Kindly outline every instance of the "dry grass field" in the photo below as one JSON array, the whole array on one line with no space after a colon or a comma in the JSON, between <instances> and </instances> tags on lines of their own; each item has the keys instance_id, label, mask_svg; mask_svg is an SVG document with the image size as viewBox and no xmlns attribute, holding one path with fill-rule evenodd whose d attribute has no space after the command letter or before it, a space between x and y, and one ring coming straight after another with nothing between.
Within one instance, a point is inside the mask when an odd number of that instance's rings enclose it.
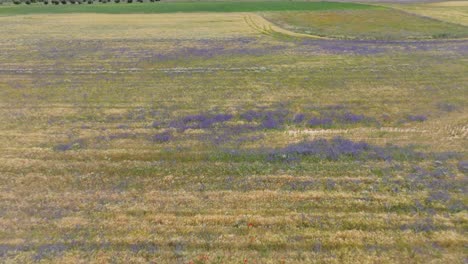
<instances>
[{"instance_id":1,"label":"dry grass field","mask_svg":"<svg viewBox=\"0 0 468 264\"><path fill-rule=\"evenodd\" d=\"M468 39L460 39L399 39L396 33L392 40L344 40L325 34L320 38L271 23L273 17L284 13L231 12L227 13L124 14L31 14L0 17L0 263L466 263L468 216L467 212L468 136ZM463 29L464 18L459 17L456 24L456 30ZM437 4L425 4L423 9L436 11ZM448 10L453 7L446 4L440 7Z\"/></svg>"},{"instance_id":2,"label":"dry grass field","mask_svg":"<svg viewBox=\"0 0 468 264\"><path fill-rule=\"evenodd\" d=\"M440 2L425 4L419 4L397 5L389 4L389 6L411 13L418 15L432 18L452 23L460 24L468 27L468 1L447 1L445 2Z\"/></svg>"}]
</instances>

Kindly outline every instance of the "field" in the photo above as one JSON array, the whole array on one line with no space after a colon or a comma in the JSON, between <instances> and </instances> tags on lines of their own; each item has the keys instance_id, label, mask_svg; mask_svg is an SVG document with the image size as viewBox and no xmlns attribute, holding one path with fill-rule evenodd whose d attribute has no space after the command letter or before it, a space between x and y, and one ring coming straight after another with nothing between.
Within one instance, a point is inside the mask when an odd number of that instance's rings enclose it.
<instances>
[{"instance_id":1,"label":"field","mask_svg":"<svg viewBox=\"0 0 468 264\"><path fill-rule=\"evenodd\" d=\"M39 6L0 7L0 147L0 263L430 263L465 263L468 221L467 207L468 141L468 42L462 17L424 16L403 14L390 8L404 9L406 5L393 4L366 10L337 11L332 3L330 9L310 11L322 26L313 29L305 12L292 13L291 8L276 12L265 9L153 14L62 14L83 6L60 6L49 14L40 14ZM390 31L391 37L355 30L352 23L366 23L361 20L333 20L344 26L334 32L327 24L329 13L342 12L349 15L376 11L403 16L401 27L413 29L410 33ZM431 11L435 3L407 5ZM123 13L121 6L108 4L105 9ZM432 27L423 27L428 20ZM292 21L292 17L307 19Z\"/></svg>"},{"instance_id":2,"label":"field","mask_svg":"<svg viewBox=\"0 0 468 264\"><path fill-rule=\"evenodd\" d=\"M302 33L324 36L343 39L366 39L389 40L441 38L457 38L468 37L468 31L466 26L444 22L430 18L412 15L405 12L397 12L392 9L365 9L361 10L351 10L328 11L314 12L311 16L311 12L291 12L271 13L265 16L271 21L277 24L281 27Z\"/></svg>"},{"instance_id":3,"label":"field","mask_svg":"<svg viewBox=\"0 0 468 264\"><path fill-rule=\"evenodd\" d=\"M205 2L169 2L147 3L139 3L129 4L125 3L117 4L70 5L50 6L45 6L40 4L29 6L7 6L0 8L0 15L36 14L41 13L96 13L119 14L146 13L159 13L214 12L244 12L267 11L300 11L343 10L375 9L378 8L370 5L352 3L324 2L284 2L280 1L226 2Z\"/></svg>"},{"instance_id":4,"label":"field","mask_svg":"<svg viewBox=\"0 0 468 264\"><path fill-rule=\"evenodd\" d=\"M419 4L397 5L388 4L389 6L406 11L417 15L429 17L445 21L451 23L462 24L460 25L468 26L468 1L448 1L444 2L427 4Z\"/></svg>"}]
</instances>

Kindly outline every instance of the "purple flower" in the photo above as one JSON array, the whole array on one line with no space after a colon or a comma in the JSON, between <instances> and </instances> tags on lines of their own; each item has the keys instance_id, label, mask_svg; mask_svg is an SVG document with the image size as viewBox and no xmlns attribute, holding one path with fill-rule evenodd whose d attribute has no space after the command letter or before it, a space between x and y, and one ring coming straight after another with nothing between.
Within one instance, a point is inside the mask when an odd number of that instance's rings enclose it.
<instances>
[{"instance_id":1,"label":"purple flower","mask_svg":"<svg viewBox=\"0 0 468 264\"><path fill-rule=\"evenodd\" d=\"M267 115L267 116L262 122L261 127L265 129L275 129L279 128L281 124L280 123L276 118L271 115Z\"/></svg>"},{"instance_id":2,"label":"purple flower","mask_svg":"<svg viewBox=\"0 0 468 264\"><path fill-rule=\"evenodd\" d=\"M246 112L241 114L240 117L242 119L244 119L249 122L253 121L253 120L262 118L265 115L262 113L256 111L250 110Z\"/></svg>"},{"instance_id":3,"label":"purple flower","mask_svg":"<svg viewBox=\"0 0 468 264\"><path fill-rule=\"evenodd\" d=\"M234 117L229 114L217 114L213 116L211 115L199 114L197 115L190 115L186 116L179 120L170 123L170 127L173 127L183 131L187 129L206 129L211 127L215 124L225 122L230 120Z\"/></svg>"},{"instance_id":4,"label":"purple flower","mask_svg":"<svg viewBox=\"0 0 468 264\"><path fill-rule=\"evenodd\" d=\"M215 115L212 119L215 123L225 122L231 120L233 117L233 115L229 114L219 114Z\"/></svg>"},{"instance_id":5,"label":"purple flower","mask_svg":"<svg viewBox=\"0 0 468 264\"><path fill-rule=\"evenodd\" d=\"M122 124L120 125L118 125L117 128L120 129L127 129L130 127L128 125Z\"/></svg>"},{"instance_id":6,"label":"purple flower","mask_svg":"<svg viewBox=\"0 0 468 264\"><path fill-rule=\"evenodd\" d=\"M68 143L60 144L56 145L53 149L56 151L64 151L80 149L86 146L84 139L79 139Z\"/></svg>"},{"instance_id":7,"label":"purple flower","mask_svg":"<svg viewBox=\"0 0 468 264\"><path fill-rule=\"evenodd\" d=\"M154 121L153 121L151 125L152 128L160 128L162 124L160 123L162 122Z\"/></svg>"},{"instance_id":8,"label":"purple flower","mask_svg":"<svg viewBox=\"0 0 468 264\"><path fill-rule=\"evenodd\" d=\"M358 115L348 112L347 112L342 116L342 120L347 123L357 123L363 121L365 119L364 115Z\"/></svg>"},{"instance_id":9,"label":"purple flower","mask_svg":"<svg viewBox=\"0 0 468 264\"><path fill-rule=\"evenodd\" d=\"M36 261L39 261L46 257L50 257L52 256L61 254L68 249L68 248L69 247L62 243L59 243L55 244L49 244L41 245L37 248L36 252L38 253L32 258Z\"/></svg>"},{"instance_id":10,"label":"purple flower","mask_svg":"<svg viewBox=\"0 0 468 264\"><path fill-rule=\"evenodd\" d=\"M459 170L460 171L464 173L468 173L468 161L459 161L458 164L458 166L457 166Z\"/></svg>"},{"instance_id":11,"label":"purple flower","mask_svg":"<svg viewBox=\"0 0 468 264\"><path fill-rule=\"evenodd\" d=\"M315 117L311 119L310 119L307 124L312 127L321 126L329 126L333 124L333 120L330 118L319 118Z\"/></svg>"},{"instance_id":12,"label":"purple flower","mask_svg":"<svg viewBox=\"0 0 468 264\"><path fill-rule=\"evenodd\" d=\"M432 192L427 199L427 202L431 203L438 202L444 203L448 202L451 198L451 195L446 191L435 191L437 192Z\"/></svg>"},{"instance_id":13,"label":"purple flower","mask_svg":"<svg viewBox=\"0 0 468 264\"><path fill-rule=\"evenodd\" d=\"M427 116L423 115L408 115L407 118L408 121L417 122L422 122L427 120Z\"/></svg>"},{"instance_id":14,"label":"purple flower","mask_svg":"<svg viewBox=\"0 0 468 264\"><path fill-rule=\"evenodd\" d=\"M169 132L165 132L157 134L156 134L151 137L151 141L158 143L162 143L170 141L172 138L172 134Z\"/></svg>"},{"instance_id":15,"label":"purple flower","mask_svg":"<svg viewBox=\"0 0 468 264\"><path fill-rule=\"evenodd\" d=\"M300 123L302 123L305 119L305 115L301 113L297 114L296 114L293 119L293 122L297 124Z\"/></svg>"},{"instance_id":16,"label":"purple flower","mask_svg":"<svg viewBox=\"0 0 468 264\"><path fill-rule=\"evenodd\" d=\"M356 142L339 137L336 137L330 140L324 139L318 139L311 141L306 141L292 144L284 148L275 150L269 153L267 160L271 161L282 160L290 160L291 157L309 156L319 158L334 160L342 158L342 157L356 159L373 159L386 160L399 159L403 160L414 159L418 159L422 157L422 153L416 152L410 147L401 147L389 145L383 147L371 145L362 141Z\"/></svg>"},{"instance_id":17,"label":"purple flower","mask_svg":"<svg viewBox=\"0 0 468 264\"><path fill-rule=\"evenodd\" d=\"M412 230L416 232L428 232L436 230L436 227L434 222L432 218L428 217L427 218L421 219L419 219L412 223L403 225L401 226L401 230Z\"/></svg>"},{"instance_id":18,"label":"purple flower","mask_svg":"<svg viewBox=\"0 0 468 264\"><path fill-rule=\"evenodd\" d=\"M348 155L351 156L357 156L370 149L370 147L367 143L363 142L356 142L358 143L338 137L331 140L320 139L309 142L304 142L291 145L280 151L285 154L308 155L317 156L326 158L331 159L336 159L342 156Z\"/></svg>"},{"instance_id":19,"label":"purple flower","mask_svg":"<svg viewBox=\"0 0 468 264\"><path fill-rule=\"evenodd\" d=\"M108 136L109 140L123 139L132 138L136 137L136 135L131 133L115 133L117 134L112 134Z\"/></svg>"}]
</instances>

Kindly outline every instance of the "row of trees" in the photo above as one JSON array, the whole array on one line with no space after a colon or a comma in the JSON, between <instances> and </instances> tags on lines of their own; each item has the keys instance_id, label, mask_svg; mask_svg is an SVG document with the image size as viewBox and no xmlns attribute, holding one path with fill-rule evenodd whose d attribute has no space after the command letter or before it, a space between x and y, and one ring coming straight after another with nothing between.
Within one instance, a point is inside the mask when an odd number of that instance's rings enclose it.
<instances>
[{"instance_id":1,"label":"row of trees","mask_svg":"<svg viewBox=\"0 0 468 264\"><path fill-rule=\"evenodd\" d=\"M21 4L25 4L29 5L35 3L42 3L46 5L51 4L55 5L64 4L62 5L69 4L84 4L82 3L92 4L96 1L93 0L13 0L13 3L17 5ZM99 3L111 3L109 2L120 3L122 1L121 0L98 0ZM123 3L124 2L130 3L137 2L142 3L145 1L143 0L122 0ZM151 2L158 2L161 0L148 0Z\"/></svg>"}]
</instances>

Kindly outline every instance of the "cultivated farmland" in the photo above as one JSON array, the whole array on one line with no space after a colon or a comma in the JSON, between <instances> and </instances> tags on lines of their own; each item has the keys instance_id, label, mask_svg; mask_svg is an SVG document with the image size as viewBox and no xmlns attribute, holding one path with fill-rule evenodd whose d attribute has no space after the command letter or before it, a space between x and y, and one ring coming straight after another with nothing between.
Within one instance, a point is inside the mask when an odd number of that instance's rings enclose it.
<instances>
[{"instance_id":1,"label":"cultivated farmland","mask_svg":"<svg viewBox=\"0 0 468 264\"><path fill-rule=\"evenodd\" d=\"M450 3L363 5L353 3L295 2L212 3L208 2L46 6L0 6L0 263L406 263L465 263L468 221L467 207L468 141L468 32L464 2Z\"/></svg>"}]
</instances>

